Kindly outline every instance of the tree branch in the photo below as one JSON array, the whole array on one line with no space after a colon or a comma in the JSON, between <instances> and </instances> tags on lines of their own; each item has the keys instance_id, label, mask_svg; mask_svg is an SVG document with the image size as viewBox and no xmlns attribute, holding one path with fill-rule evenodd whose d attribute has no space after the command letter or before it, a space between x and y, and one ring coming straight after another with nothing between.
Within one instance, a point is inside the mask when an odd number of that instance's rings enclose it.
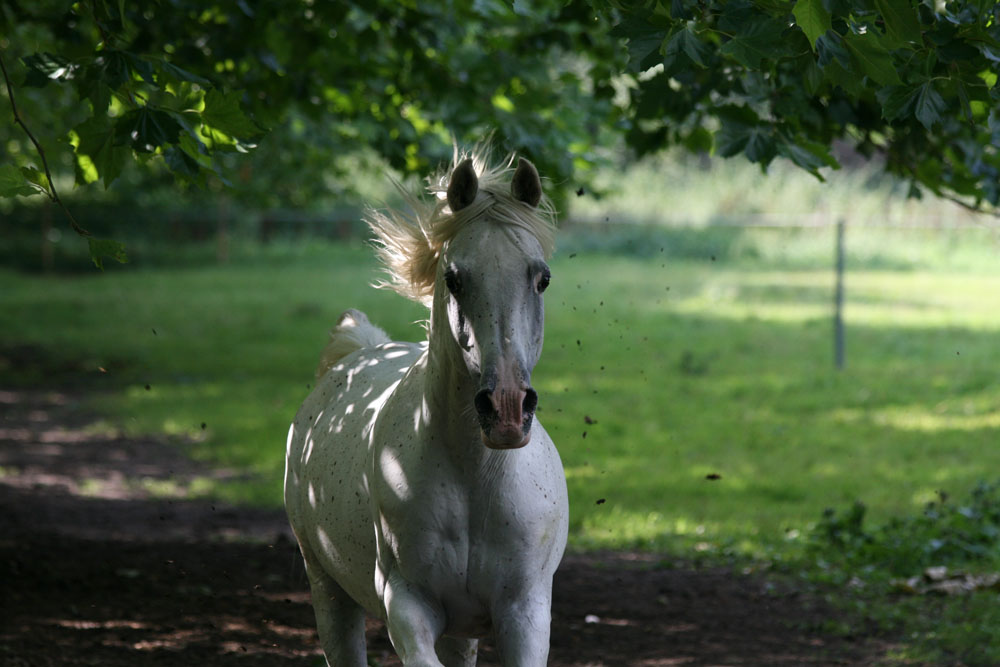
<instances>
[{"instance_id":1,"label":"tree branch","mask_svg":"<svg viewBox=\"0 0 1000 667\"><path fill-rule=\"evenodd\" d=\"M41 160L47 180L46 194L50 199L61 207L68 219L73 230L82 236L90 236L90 232L80 226L59 196L43 149L41 145L27 126L21 117L17 107L12 86L3 58L2 52L0 52L0 68L2 72L13 114L15 123L22 128L34 146Z\"/></svg>"},{"instance_id":2,"label":"tree branch","mask_svg":"<svg viewBox=\"0 0 1000 667\"><path fill-rule=\"evenodd\" d=\"M987 215L997 218L1000 218L1000 210L995 209L987 210L966 202L960 199L955 195L944 193L935 193L939 196L972 212L980 214Z\"/></svg>"}]
</instances>

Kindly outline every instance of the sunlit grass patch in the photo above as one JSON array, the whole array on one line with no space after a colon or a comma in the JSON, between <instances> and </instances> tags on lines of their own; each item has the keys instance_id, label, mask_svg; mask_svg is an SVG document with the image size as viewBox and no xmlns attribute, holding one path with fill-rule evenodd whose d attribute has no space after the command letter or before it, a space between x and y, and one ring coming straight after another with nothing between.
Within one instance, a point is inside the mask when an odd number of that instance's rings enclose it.
<instances>
[{"instance_id":1,"label":"sunlit grass patch","mask_svg":"<svg viewBox=\"0 0 1000 667\"><path fill-rule=\"evenodd\" d=\"M924 406L904 406L888 408L868 414L858 410L849 410L841 412L838 417L845 422L855 421L861 419L871 419L874 424L906 431L917 431L929 434L933 434L943 431L976 431L982 429L991 429L996 431L997 442L1000 442L1000 408L993 408L982 411L975 410L969 401L966 412L958 414L943 412L938 409L928 409Z\"/></svg>"},{"instance_id":2,"label":"sunlit grass patch","mask_svg":"<svg viewBox=\"0 0 1000 667\"><path fill-rule=\"evenodd\" d=\"M710 532L703 523L697 523L685 517L676 517L668 520L662 513L654 511L638 512L612 507L606 512L592 515L585 519L574 537L574 545L579 546L602 546L607 543L608 535L613 535L615 540L632 548L669 548L669 542L675 538L692 538L700 540L709 532L714 536L718 535L717 525Z\"/></svg>"}]
</instances>

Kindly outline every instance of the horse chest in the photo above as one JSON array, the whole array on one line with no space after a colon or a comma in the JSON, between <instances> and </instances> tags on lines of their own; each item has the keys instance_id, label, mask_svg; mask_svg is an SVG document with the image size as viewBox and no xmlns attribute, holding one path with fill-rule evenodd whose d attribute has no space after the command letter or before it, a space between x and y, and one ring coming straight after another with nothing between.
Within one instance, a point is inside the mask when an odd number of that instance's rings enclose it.
<instances>
[{"instance_id":1,"label":"horse chest","mask_svg":"<svg viewBox=\"0 0 1000 667\"><path fill-rule=\"evenodd\" d=\"M458 470L432 458L409 465L403 454L397 462L405 472L407 493L400 493L400 486L383 476L377 487L375 502L379 528L385 552L379 558L390 559L406 578L452 599L488 596L488 590L502 573L503 562L510 559L505 551L522 552L525 541L516 534L524 527L522 512L510 502L510 491L494 480L492 484L483 484L483 480L466 478Z\"/></svg>"},{"instance_id":2,"label":"horse chest","mask_svg":"<svg viewBox=\"0 0 1000 667\"><path fill-rule=\"evenodd\" d=\"M406 468L400 463L401 474L406 480L404 485L384 475L379 480L375 501L380 527L395 559L425 571L448 570L460 576L464 573L464 565L470 545L470 528L474 507L469 489L458 480L433 468L428 470L415 466Z\"/></svg>"}]
</instances>

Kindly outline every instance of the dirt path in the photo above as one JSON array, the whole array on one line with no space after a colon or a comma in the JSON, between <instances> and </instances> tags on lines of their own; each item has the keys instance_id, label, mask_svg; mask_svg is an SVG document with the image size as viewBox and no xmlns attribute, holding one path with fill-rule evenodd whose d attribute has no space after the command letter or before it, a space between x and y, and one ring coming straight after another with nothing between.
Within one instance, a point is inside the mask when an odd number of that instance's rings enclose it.
<instances>
[{"instance_id":1,"label":"dirt path","mask_svg":"<svg viewBox=\"0 0 1000 667\"><path fill-rule=\"evenodd\" d=\"M320 665L307 584L282 513L188 500L154 498L148 490L164 483L181 488L196 476L229 474L224 471L205 471L162 440L113 438L88 432L89 415L80 413L73 397L59 392L0 390L0 663L9 667L71 665L133 666L138 665ZM556 577L550 664L559 666L776 665L873 665L883 653L878 644L826 637L814 630L829 613L819 604L753 576L738 576L720 569L669 569L647 554L568 555ZM369 650L381 665L397 665L383 627L369 623ZM496 654L486 643L479 664L496 664Z\"/></svg>"}]
</instances>

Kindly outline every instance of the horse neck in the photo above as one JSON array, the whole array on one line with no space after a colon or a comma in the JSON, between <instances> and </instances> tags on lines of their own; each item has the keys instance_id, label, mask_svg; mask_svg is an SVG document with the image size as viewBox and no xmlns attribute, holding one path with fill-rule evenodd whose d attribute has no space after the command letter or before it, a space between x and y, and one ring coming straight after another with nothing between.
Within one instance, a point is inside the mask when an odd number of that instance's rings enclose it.
<instances>
[{"instance_id":1,"label":"horse neck","mask_svg":"<svg viewBox=\"0 0 1000 667\"><path fill-rule=\"evenodd\" d=\"M455 462L475 467L480 466L491 450L483 445L473 400L479 388L479 378L469 372L463 361L461 353L449 330L443 299L435 299L432 309L429 330L429 341L423 391L429 410L427 427L436 442L441 442Z\"/></svg>"}]
</instances>

